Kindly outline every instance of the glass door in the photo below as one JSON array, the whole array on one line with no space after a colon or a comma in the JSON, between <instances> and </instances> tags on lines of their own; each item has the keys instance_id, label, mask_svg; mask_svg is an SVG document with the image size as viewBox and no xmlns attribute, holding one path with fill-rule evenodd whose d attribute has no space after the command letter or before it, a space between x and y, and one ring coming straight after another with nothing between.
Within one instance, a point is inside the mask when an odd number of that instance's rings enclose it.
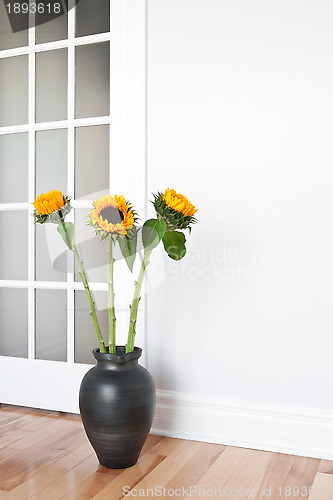
<instances>
[{"instance_id":1,"label":"glass door","mask_svg":"<svg viewBox=\"0 0 333 500\"><path fill-rule=\"evenodd\" d=\"M38 16L30 6L30 28L13 34L4 3L0 0L0 327L0 402L68 411L78 411L77 395L80 381L93 362L91 352L97 345L84 290L71 253L67 251L53 224L34 225L32 202L36 196L51 189L57 189L70 196L73 209L67 218L76 224L76 241L85 265L96 303L101 326L107 339L107 311L106 254L104 245L95 239L87 220L93 201L106 193L122 193L134 203L144 218L145 214L145 125L145 2L134 0L84 0L62 3L64 14L50 21L38 23ZM132 280L119 256L116 266L120 286L117 296L119 343L126 342L128 295L132 289ZM144 320L143 315L137 341L144 347Z\"/></svg>"}]
</instances>

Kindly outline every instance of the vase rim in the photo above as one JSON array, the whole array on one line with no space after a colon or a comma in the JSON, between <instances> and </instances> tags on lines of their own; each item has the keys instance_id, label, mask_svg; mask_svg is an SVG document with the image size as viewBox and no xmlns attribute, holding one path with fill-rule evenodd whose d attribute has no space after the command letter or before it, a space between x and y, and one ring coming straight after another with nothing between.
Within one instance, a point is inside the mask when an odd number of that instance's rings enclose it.
<instances>
[{"instance_id":1,"label":"vase rim","mask_svg":"<svg viewBox=\"0 0 333 500\"><path fill-rule=\"evenodd\" d=\"M142 354L142 349L138 347L134 347L134 351L126 353L126 346L116 346L116 354L108 353L101 353L99 348L95 348L92 352L94 358L98 361L110 361L121 364L125 363L129 361L136 360L140 358Z\"/></svg>"}]
</instances>

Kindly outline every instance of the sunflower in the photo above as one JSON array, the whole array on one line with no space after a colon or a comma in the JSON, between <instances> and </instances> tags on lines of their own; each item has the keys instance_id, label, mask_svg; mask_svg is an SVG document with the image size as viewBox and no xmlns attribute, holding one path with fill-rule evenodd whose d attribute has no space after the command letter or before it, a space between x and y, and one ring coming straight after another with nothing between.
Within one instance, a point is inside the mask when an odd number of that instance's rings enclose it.
<instances>
[{"instance_id":1,"label":"sunflower","mask_svg":"<svg viewBox=\"0 0 333 500\"><path fill-rule=\"evenodd\" d=\"M120 196L114 195L113 197L109 194L93 202L94 208L90 214L91 220L91 224L95 229L97 234L103 239L111 235L117 237L120 235L124 236L126 235L131 236L131 232L136 221L136 215L128 201L126 203L124 196Z\"/></svg>"},{"instance_id":2,"label":"sunflower","mask_svg":"<svg viewBox=\"0 0 333 500\"><path fill-rule=\"evenodd\" d=\"M153 195L154 199L153 204L159 219L163 219L167 224L167 231L181 229L189 228L189 225L197 222L193 215L198 211L194 206L186 197L181 194L178 194L174 189L167 188L163 196L163 194L159 192L157 195Z\"/></svg>"},{"instance_id":3,"label":"sunflower","mask_svg":"<svg viewBox=\"0 0 333 500\"><path fill-rule=\"evenodd\" d=\"M59 224L64 221L64 217L70 212L71 208L70 201L70 197L63 195L60 191L56 190L51 191L44 193L37 197L35 202L31 204L35 207L35 212L36 222L41 223L50 222Z\"/></svg>"}]
</instances>

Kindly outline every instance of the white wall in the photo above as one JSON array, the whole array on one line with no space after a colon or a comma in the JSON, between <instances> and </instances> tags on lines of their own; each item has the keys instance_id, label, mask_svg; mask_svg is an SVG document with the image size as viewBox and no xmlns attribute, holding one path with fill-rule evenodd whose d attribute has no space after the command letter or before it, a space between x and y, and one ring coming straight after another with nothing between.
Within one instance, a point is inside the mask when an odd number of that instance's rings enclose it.
<instances>
[{"instance_id":1,"label":"white wall","mask_svg":"<svg viewBox=\"0 0 333 500\"><path fill-rule=\"evenodd\" d=\"M188 255L177 264L165 257L165 278L148 298L148 364L160 390L191 394L198 402L203 395L216 401L252 407L276 408L302 414L333 412L332 383L332 362L333 236L332 232L333 34L332 28L333 2L323 0L148 0L148 193L172 187L189 197L198 209L198 222L188 242ZM151 267L158 267L159 255Z\"/></svg>"}]
</instances>

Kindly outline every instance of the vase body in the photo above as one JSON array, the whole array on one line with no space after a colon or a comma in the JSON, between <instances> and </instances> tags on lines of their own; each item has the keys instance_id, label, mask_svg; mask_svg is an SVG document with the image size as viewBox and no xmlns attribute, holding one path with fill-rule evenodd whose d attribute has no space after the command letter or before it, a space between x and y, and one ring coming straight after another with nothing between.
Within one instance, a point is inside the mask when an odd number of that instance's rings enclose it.
<instances>
[{"instance_id":1,"label":"vase body","mask_svg":"<svg viewBox=\"0 0 333 500\"><path fill-rule=\"evenodd\" d=\"M95 451L101 465L110 468L125 468L134 465L137 461L141 450L150 430L154 416L156 391L154 382L149 372L139 364L138 360L142 353L141 348L135 347L134 351L126 354L124 346L116 346L117 354L100 353L98 348L93 351L93 355L96 360L96 366L89 370L82 380L79 395L80 412L85 430L88 438Z\"/></svg>"}]
</instances>

